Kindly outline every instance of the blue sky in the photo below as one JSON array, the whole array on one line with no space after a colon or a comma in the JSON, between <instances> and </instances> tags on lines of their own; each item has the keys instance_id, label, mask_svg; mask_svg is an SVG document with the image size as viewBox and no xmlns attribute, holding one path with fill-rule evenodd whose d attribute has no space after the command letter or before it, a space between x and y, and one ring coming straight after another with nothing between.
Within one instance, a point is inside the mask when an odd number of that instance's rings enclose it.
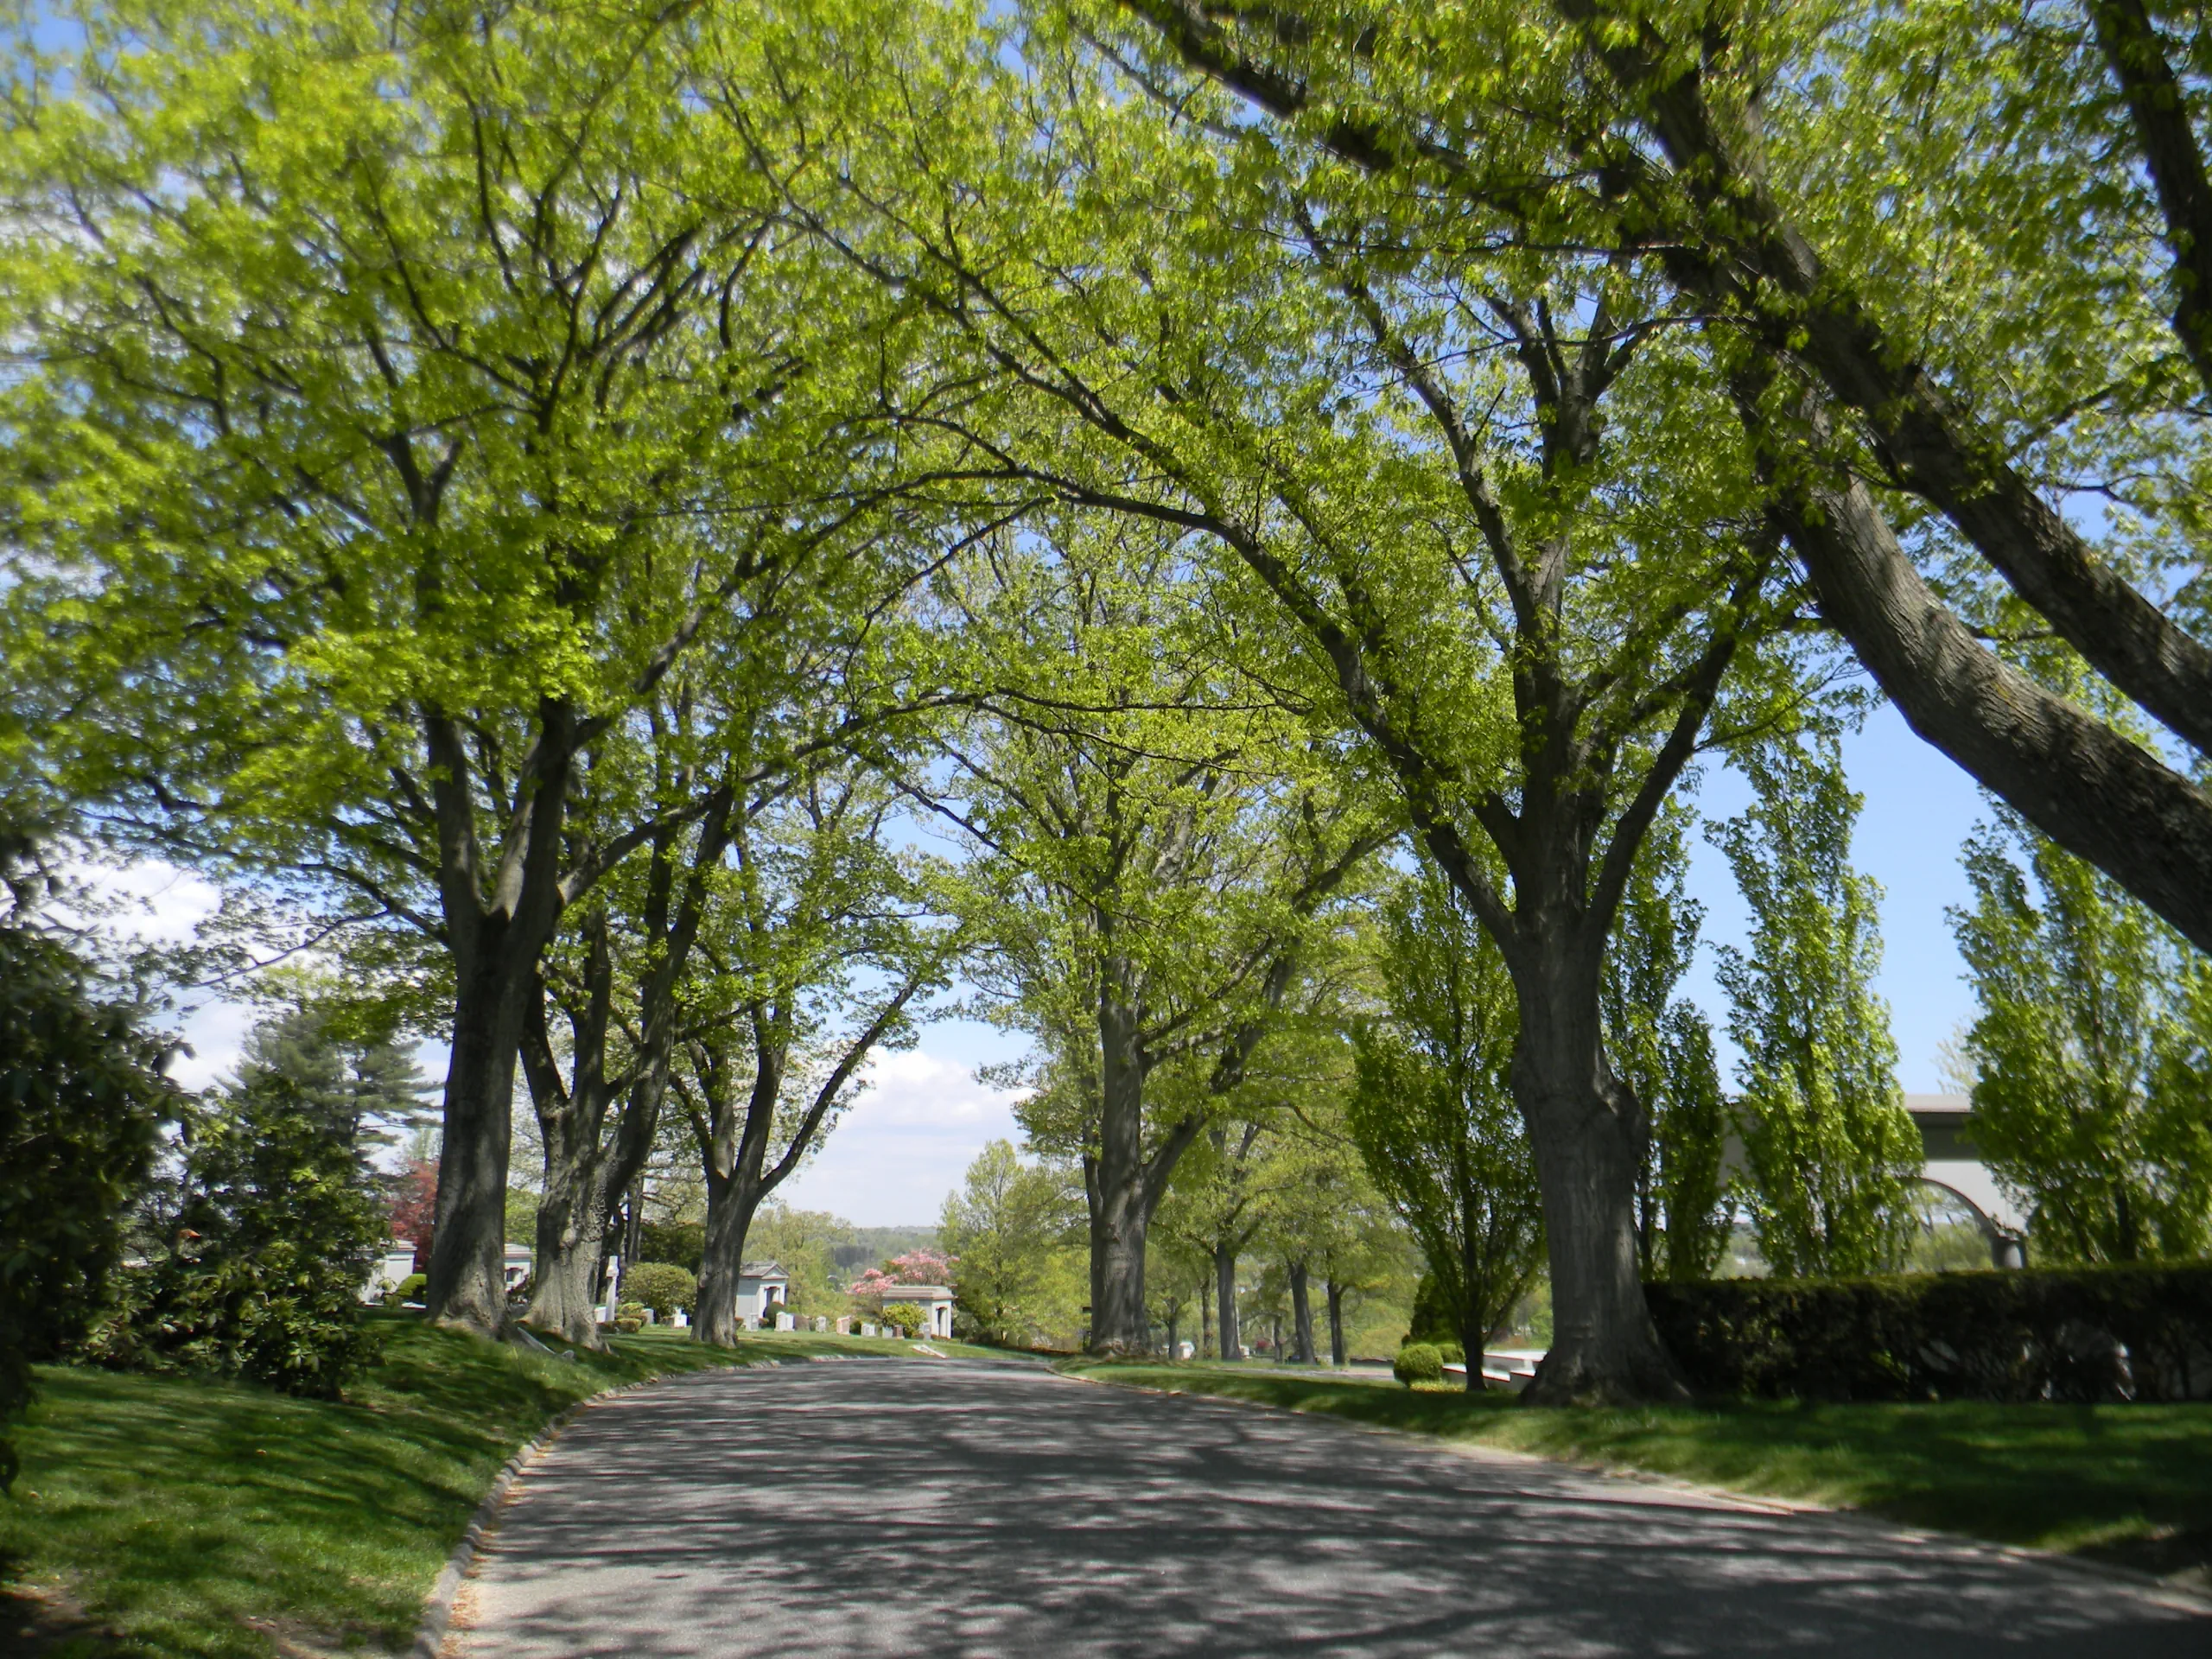
<instances>
[{"instance_id":1,"label":"blue sky","mask_svg":"<svg viewBox=\"0 0 2212 1659\"><path fill-rule=\"evenodd\" d=\"M1846 772L1866 803L1853 838L1853 863L1881 883L1884 955L1878 988L1889 1004L1905 1092L1941 1092L1940 1050L1973 1016L1973 999L1945 913L1947 906L1965 903L1969 894L1958 854L1967 834L1989 811L1978 786L1955 763L1916 736L1892 707L1884 702L1859 733L1844 740ZM1748 929L1748 916L1723 856L1700 836L1694 850L1689 888L1707 909L1701 949L1684 988L1707 1013L1723 1045L1723 1074L1732 1086L1733 1050L1725 1040L1726 999L1713 975L1713 944L1743 944ZM1707 772L1696 804L1707 817L1726 818L1748 805L1750 792L1739 773L1715 767Z\"/></svg>"}]
</instances>

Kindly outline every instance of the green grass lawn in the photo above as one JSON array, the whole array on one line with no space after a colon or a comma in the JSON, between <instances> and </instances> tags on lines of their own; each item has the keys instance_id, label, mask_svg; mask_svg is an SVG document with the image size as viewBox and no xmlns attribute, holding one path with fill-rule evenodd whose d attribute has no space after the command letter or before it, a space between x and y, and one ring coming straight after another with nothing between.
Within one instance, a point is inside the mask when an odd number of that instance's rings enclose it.
<instances>
[{"instance_id":1,"label":"green grass lawn","mask_svg":"<svg viewBox=\"0 0 2212 1659\"><path fill-rule=\"evenodd\" d=\"M1389 1379L1217 1365L1075 1363L1062 1369L1114 1383L1207 1394L1586 1464L1651 1471L1744 1492L1859 1510L1910 1523L2099 1559L2202 1583L2212 1563L2212 1404L2075 1407L1962 1403L1834 1405L1756 1402L1726 1407L1523 1410L1509 1395L1402 1387Z\"/></svg>"},{"instance_id":2,"label":"green grass lawn","mask_svg":"<svg viewBox=\"0 0 2212 1659\"><path fill-rule=\"evenodd\" d=\"M427 1591L504 1461L569 1404L613 1385L716 1364L832 1354L911 1355L906 1342L795 1332L749 1335L734 1351L703 1349L672 1330L615 1338L612 1355L582 1354L575 1363L432 1329L411 1317L377 1314L387 1337L384 1361L342 1405L292 1399L244 1384L125 1375L79 1368L41 1368L38 1401L15 1432L23 1465L11 1497L0 1497L0 1584L58 1590L123 1642L69 1643L86 1653L259 1656L279 1651L272 1634L300 1646L397 1650L410 1642Z\"/></svg>"}]
</instances>

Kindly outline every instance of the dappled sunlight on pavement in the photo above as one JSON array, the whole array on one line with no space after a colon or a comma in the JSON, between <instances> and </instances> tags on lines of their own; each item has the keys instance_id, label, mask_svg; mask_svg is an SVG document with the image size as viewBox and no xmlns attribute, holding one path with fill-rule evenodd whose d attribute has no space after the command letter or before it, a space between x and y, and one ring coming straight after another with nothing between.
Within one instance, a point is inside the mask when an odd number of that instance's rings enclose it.
<instances>
[{"instance_id":1,"label":"dappled sunlight on pavement","mask_svg":"<svg viewBox=\"0 0 2212 1659\"><path fill-rule=\"evenodd\" d=\"M1319 1419L1084 1384L1007 1366L864 1363L701 1373L588 1409L519 1484L466 1603L468 1624L448 1650L474 1659L539 1659L539 1656L1091 1655L1752 1655L2176 1656L2212 1654L2212 1620L2120 1580L1998 1550L1503 1458L1472 1458Z\"/></svg>"}]
</instances>

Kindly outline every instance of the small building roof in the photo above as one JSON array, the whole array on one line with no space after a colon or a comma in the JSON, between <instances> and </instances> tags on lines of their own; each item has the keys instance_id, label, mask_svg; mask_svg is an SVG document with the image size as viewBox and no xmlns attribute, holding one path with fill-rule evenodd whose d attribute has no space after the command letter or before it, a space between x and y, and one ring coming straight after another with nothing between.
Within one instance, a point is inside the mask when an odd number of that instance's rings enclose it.
<instances>
[{"instance_id":1,"label":"small building roof","mask_svg":"<svg viewBox=\"0 0 2212 1659\"><path fill-rule=\"evenodd\" d=\"M778 1262L772 1260L764 1262L750 1262L741 1263L741 1279L788 1281L789 1275Z\"/></svg>"},{"instance_id":2,"label":"small building roof","mask_svg":"<svg viewBox=\"0 0 2212 1659\"><path fill-rule=\"evenodd\" d=\"M954 1295L949 1287L935 1285L913 1285L899 1284L872 1289L868 1294L871 1297L880 1294L887 1302L919 1298L951 1300Z\"/></svg>"}]
</instances>

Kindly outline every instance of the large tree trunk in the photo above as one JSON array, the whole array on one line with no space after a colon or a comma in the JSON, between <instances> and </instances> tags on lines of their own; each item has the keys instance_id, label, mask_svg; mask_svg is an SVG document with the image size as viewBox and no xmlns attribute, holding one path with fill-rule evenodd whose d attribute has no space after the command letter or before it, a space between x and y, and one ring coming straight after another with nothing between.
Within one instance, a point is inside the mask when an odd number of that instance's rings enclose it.
<instances>
[{"instance_id":1,"label":"large tree trunk","mask_svg":"<svg viewBox=\"0 0 2212 1659\"><path fill-rule=\"evenodd\" d=\"M737 1304L745 1246L753 1217L770 1185L763 1177L766 1148L784 1081L788 1055L780 1047L762 1044L755 1053L753 1084L741 1122L729 1092L717 1090L711 1105L710 1142L704 1162L708 1201L708 1217L694 1327L696 1341L723 1346L734 1345L741 1329Z\"/></svg>"},{"instance_id":2,"label":"large tree trunk","mask_svg":"<svg viewBox=\"0 0 2212 1659\"><path fill-rule=\"evenodd\" d=\"M1198 1357L1201 1359L1217 1357L1217 1351L1214 1344L1211 1294L1202 1276L1198 1291L1201 1327L1198 1347Z\"/></svg>"},{"instance_id":3,"label":"large tree trunk","mask_svg":"<svg viewBox=\"0 0 2212 1659\"><path fill-rule=\"evenodd\" d=\"M1516 976L1520 1023L1510 1072L1516 1100L1531 1138L1543 1198L1554 1306L1554 1340L1526 1395L1534 1403L1681 1398L1686 1392L1662 1345L1643 1295L1637 1264L1633 1192L1646 1132L1632 1093L1613 1078L1602 1047L1596 953L1559 947L1525 964L1527 973ZM1469 1338L1471 1382L1485 1332Z\"/></svg>"},{"instance_id":4,"label":"large tree trunk","mask_svg":"<svg viewBox=\"0 0 2212 1659\"><path fill-rule=\"evenodd\" d=\"M505 1323L505 1230L512 1103L522 1021L523 984L537 953L523 962L501 942L484 952L476 971L461 977L456 992L448 1072L446 1083L434 1241L424 1298L433 1320L487 1336L496 1335Z\"/></svg>"},{"instance_id":5,"label":"large tree trunk","mask_svg":"<svg viewBox=\"0 0 2212 1659\"><path fill-rule=\"evenodd\" d=\"M1241 1320L1237 1304L1236 1278L1236 1252L1233 1244L1217 1243L1213 1253L1218 1312L1217 1319L1222 1359L1236 1362L1242 1358Z\"/></svg>"},{"instance_id":6,"label":"large tree trunk","mask_svg":"<svg viewBox=\"0 0 2212 1659\"><path fill-rule=\"evenodd\" d=\"M1343 1287L1332 1279L1325 1281L1325 1293L1330 1335L1332 1367L1341 1370L1349 1363L1344 1329L1342 1300Z\"/></svg>"},{"instance_id":7,"label":"large tree trunk","mask_svg":"<svg viewBox=\"0 0 2212 1659\"><path fill-rule=\"evenodd\" d=\"M586 1347L602 1348L594 1291L599 1274L607 1205L602 1135L610 1095L606 1041L611 1019L613 976L607 916L597 908L586 919L585 1006L572 1017L573 1083L564 1086L551 1037L546 983L534 974L521 1057L540 1131L543 1160L542 1193L536 1229L533 1294L525 1320Z\"/></svg>"},{"instance_id":8,"label":"large tree trunk","mask_svg":"<svg viewBox=\"0 0 2212 1659\"><path fill-rule=\"evenodd\" d=\"M736 1306L745 1248L752 1222L765 1195L755 1180L709 1181L704 1250L695 1314L695 1338L701 1342L723 1346L734 1345L741 1328Z\"/></svg>"},{"instance_id":9,"label":"large tree trunk","mask_svg":"<svg viewBox=\"0 0 2212 1659\"><path fill-rule=\"evenodd\" d=\"M598 1311L593 1294L601 1261L601 1224L604 1213L596 1180L564 1177L557 1187L550 1180L538 1211L536 1232L533 1294L525 1319L530 1325L560 1336L572 1344L594 1349L605 1347L598 1329Z\"/></svg>"},{"instance_id":10,"label":"large tree trunk","mask_svg":"<svg viewBox=\"0 0 2212 1659\"><path fill-rule=\"evenodd\" d=\"M1308 1264L1301 1261L1290 1263L1287 1271L1294 1316L1294 1343L1297 1363L1311 1365L1316 1363L1313 1322L1309 1288Z\"/></svg>"},{"instance_id":11,"label":"large tree trunk","mask_svg":"<svg viewBox=\"0 0 2212 1659\"><path fill-rule=\"evenodd\" d=\"M1109 989L1100 995L1098 1019L1102 1058L1099 1144L1091 1180L1090 1225L1093 1294L1089 1349L1096 1354L1140 1355L1149 1350L1149 1325L1145 1297L1145 1249L1153 1202L1142 1151L1143 1075L1135 1011Z\"/></svg>"},{"instance_id":12,"label":"large tree trunk","mask_svg":"<svg viewBox=\"0 0 2212 1659\"><path fill-rule=\"evenodd\" d=\"M438 836L441 907L454 963L455 990L434 1243L425 1296L429 1317L437 1323L495 1337L505 1324L505 1222L512 1095L528 1000L563 906L560 879L565 799L576 734L575 709L550 697L539 702L537 741L518 774L517 799L500 857L486 869L477 836L469 752L457 721L426 709L423 728L434 772L433 795Z\"/></svg>"}]
</instances>

